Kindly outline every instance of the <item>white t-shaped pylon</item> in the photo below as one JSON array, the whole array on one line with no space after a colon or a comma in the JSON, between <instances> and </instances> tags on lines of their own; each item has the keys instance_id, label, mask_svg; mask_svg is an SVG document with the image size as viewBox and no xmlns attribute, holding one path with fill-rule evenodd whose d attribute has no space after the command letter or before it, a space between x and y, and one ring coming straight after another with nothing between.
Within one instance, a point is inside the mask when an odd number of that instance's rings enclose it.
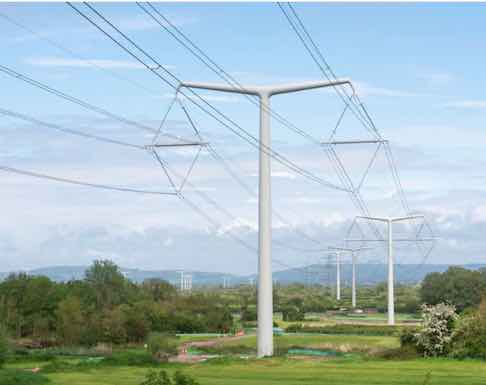
<instances>
[{"instance_id":1,"label":"white t-shaped pylon","mask_svg":"<svg viewBox=\"0 0 486 385\"><path fill-rule=\"evenodd\" d=\"M409 215L411 216L399 217L374 217L358 216L357 218L383 222L387 223L388 229L388 325L395 325L395 319L394 296L394 271L393 248L393 241L392 224L396 222L420 218L424 218L424 215Z\"/></svg>"},{"instance_id":2,"label":"white t-shaped pylon","mask_svg":"<svg viewBox=\"0 0 486 385\"><path fill-rule=\"evenodd\" d=\"M259 258L258 269L257 336L257 353L259 357L273 356L273 314L271 248L271 152L270 118L271 114L270 103L270 98L275 95L327 87L346 85L353 87L349 80L336 80L334 81L317 81L267 86L238 86L219 84L184 82L180 84L179 88L191 88L233 93L258 96L260 100L259 162Z\"/></svg>"}]
</instances>

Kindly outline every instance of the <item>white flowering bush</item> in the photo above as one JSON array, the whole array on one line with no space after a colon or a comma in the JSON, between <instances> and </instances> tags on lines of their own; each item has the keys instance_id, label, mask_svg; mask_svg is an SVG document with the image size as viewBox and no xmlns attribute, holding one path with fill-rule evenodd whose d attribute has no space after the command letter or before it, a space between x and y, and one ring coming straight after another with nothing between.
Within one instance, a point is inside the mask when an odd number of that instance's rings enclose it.
<instances>
[{"instance_id":1,"label":"white flowering bush","mask_svg":"<svg viewBox=\"0 0 486 385\"><path fill-rule=\"evenodd\" d=\"M423 320L423 324L421 330L416 335L417 346L419 351L423 352L424 356L440 356L447 355L450 350L455 322L458 317L454 306L442 303L431 306L425 304L421 306Z\"/></svg>"}]
</instances>

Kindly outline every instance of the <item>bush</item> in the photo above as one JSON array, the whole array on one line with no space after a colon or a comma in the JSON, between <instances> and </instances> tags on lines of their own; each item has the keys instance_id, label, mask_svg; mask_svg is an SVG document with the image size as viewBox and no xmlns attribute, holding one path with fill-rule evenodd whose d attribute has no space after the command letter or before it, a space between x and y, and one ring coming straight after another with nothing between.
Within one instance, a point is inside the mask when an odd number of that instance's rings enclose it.
<instances>
[{"instance_id":1,"label":"bush","mask_svg":"<svg viewBox=\"0 0 486 385\"><path fill-rule=\"evenodd\" d=\"M171 378L164 369L158 372L156 371L150 371L146 376L144 381L139 385L199 385L199 383L189 376L177 370Z\"/></svg>"},{"instance_id":2,"label":"bush","mask_svg":"<svg viewBox=\"0 0 486 385\"><path fill-rule=\"evenodd\" d=\"M148 346L149 350L154 358L161 360L167 361L170 356L177 354L178 343L176 337L172 335L161 333L151 333L148 338Z\"/></svg>"},{"instance_id":3,"label":"bush","mask_svg":"<svg viewBox=\"0 0 486 385\"><path fill-rule=\"evenodd\" d=\"M391 349L380 351L374 355L375 357L390 360L402 360L413 359L417 357L417 351L415 347L410 345L406 345L399 348Z\"/></svg>"},{"instance_id":4,"label":"bush","mask_svg":"<svg viewBox=\"0 0 486 385\"><path fill-rule=\"evenodd\" d=\"M400 335L400 343L401 347L409 347L411 346L415 348L417 347L417 343L418 337L417 338L418 331L417 329L413 329L409 328L410 329L404 329Z\"/></svg>"},{"instance_id":5,"label":"bush","mask_svg":"<svg viewBox=\"0 0 486 385\"><path fill-rule=\"evenodd\" d=\"M452 355L459 358L475 358L486 359L486 299L483 299L477 311L461 319L453 336L453 350Z\"/></svg>"},{"instance_id":6,"label":"bush","mask_svg":"<svg viewBox=\"0 0 486 385\"><path fill-rule=\"evenodd\" d=\"M426 356L443 356L448 354L451 346L454 324L457 317L454 306L441 303L434 306L422 305L423 325L420 331L416 334L417 338L417 348Z\"/></svg>"},{"instance_id":7,"label":"bush","mask_svg":"<svg viewBox=\"0 0 486 385\"><path fill-rule=\"evenodd\" d=\"M152 366L157 364L157 361L148 352L142 351L129 351L117 352L113 353L113 355L107 357L103 360L103 364L115 366Z\"/></svg>"}]
</instances>

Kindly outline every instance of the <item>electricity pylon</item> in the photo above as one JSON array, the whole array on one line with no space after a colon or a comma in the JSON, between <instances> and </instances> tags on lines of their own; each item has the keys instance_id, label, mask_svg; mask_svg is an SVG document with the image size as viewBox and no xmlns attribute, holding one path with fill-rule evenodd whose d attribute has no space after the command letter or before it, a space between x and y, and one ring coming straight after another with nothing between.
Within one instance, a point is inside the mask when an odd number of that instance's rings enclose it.
<instances>
[{"instance_id":1,"label":"electricity pylon","mask_svg":"<svg viewBox=\"0 0 486 385\"><path fill-rule=\"evenodd\" d=\"M334 253L336 257L336 300L339 301L341 300L341 262L340 257L342 252L339 250L332 247L329 247L330 250L334 250Z\"/></svg>"},{"instance_id":2,"label":"electricity pylon","mask_svg":"<svg viewBox=\"0 0 486 385\"><path fill-rule=\"evenodd\" d=\"M259 152L259 252L258 275L257 328L257 355L261 357L273 355L273 308L271 252L271 163L270 108L270 100L272 96L319 88L339 86L346 84L352 86L350 80L338 80L334 81L316 81L291 84L264 86L243 86L239 87L232 85L185 82L180 83L179 88L191 88L250 95L259 97L260 111Z\"/></svg>"},{"instance_id":3,"label":"electricity pylon","mask_svg":"<svg viewBox=\"0 0 486 385\"><path fill-rule=\"evenodd\" d=\"M411 215L409 216L391 218L393 217L374 217L358 216L357 218L383 222L387 223L388 231L388 298L388 325L395 325L395 319L394 296L394 271L393 248L393 237L392 226L394 222L402 221L420 218L424 218L424 215Z\"/></svg>"},{"instance_id":4,"label":"electricity pylon","mask_svg":"<svg viewBox=\"0 0 486 385\"><path fill-rule=\"evenodd\" d=\"M362 250L369 249L368 247L349 248L343 247L329 247L329 249L337 251L343 251L350 252L352 259L352 308L356 308L356 264L357 253Z\"/></svg>"}]
</instances>

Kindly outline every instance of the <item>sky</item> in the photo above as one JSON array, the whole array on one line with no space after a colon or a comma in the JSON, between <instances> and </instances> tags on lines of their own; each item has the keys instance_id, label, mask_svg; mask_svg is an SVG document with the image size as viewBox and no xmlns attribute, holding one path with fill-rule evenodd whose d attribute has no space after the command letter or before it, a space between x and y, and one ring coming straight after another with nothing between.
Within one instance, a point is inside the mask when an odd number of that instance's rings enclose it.
<instances>
[{"instance_id":1,"label":"sky","mask_svg":"<svg viewBox=\"0 0 486 385\"><path fill-rule=\"evenodd\" d=\"M486 38L482 4L375 4L299 3L294 6L337 77L351 79L383 137L389 140L411 211L425 214L438 240L426 263L486 263L484 232L486 228L486 133L484 126L486 107L484 67ZM192 208L176 197L100 190L1 172L0 197L4 221L0 221L1 271L56 265L85 265L98 258L110 258L123 267L147 269L178 269L254 273L257 267L258 213L258 151L185 99L179 98L197 129L253 193L246 191L206 149L202 149L182 191ZM122 50L65 3L1 3L0 8L1 65L140 125L134 126L82 108L0 71L0 166L9 167L95 183L172 193L174 189L150 152L73 135L4 114L7 110L66 128L142 146L154 143L154 134L138 126L143 125L192 140L198 139L179 103L173 104L174 90ZM154 6L227 72L243 84L258 85L320 80L323 76L275 3L158 3ZM273 269L318 262L327 256L326 247L341 244L356 215L360 214L346 193L311 181L273 159L272 164L273 230ZM183 81L222 82L134 3L100 3L93 6L154 58L162 67ZM328 141L344 107L332 88L272 97L271 109L319 141ZM332 185L341 184L323 148L272 119L272 149ZM381 216L405 214L384 152L381 147L360 189L372 215ZM232 94L201 91L199 95L249 133L258 137L259 115L256 101ZM355 184L360 183L377 145L340 145L334 149ZM159 149L158 154L168 166L175 184L180 185L196 154L198 148ZM348 110L336 131L335 140L371 138L369 133ZM423 263L424 252L413 244L397 244L397 260L401 263ZM363 254L362 261L384 262L382 243ZM414 226L405 225L395 228L402 239L413 235ZM99 22L86 6L76 4L78 8ZM165 135L155 138L157 143L172 143Z\"/></svg>"}]
</instances>

